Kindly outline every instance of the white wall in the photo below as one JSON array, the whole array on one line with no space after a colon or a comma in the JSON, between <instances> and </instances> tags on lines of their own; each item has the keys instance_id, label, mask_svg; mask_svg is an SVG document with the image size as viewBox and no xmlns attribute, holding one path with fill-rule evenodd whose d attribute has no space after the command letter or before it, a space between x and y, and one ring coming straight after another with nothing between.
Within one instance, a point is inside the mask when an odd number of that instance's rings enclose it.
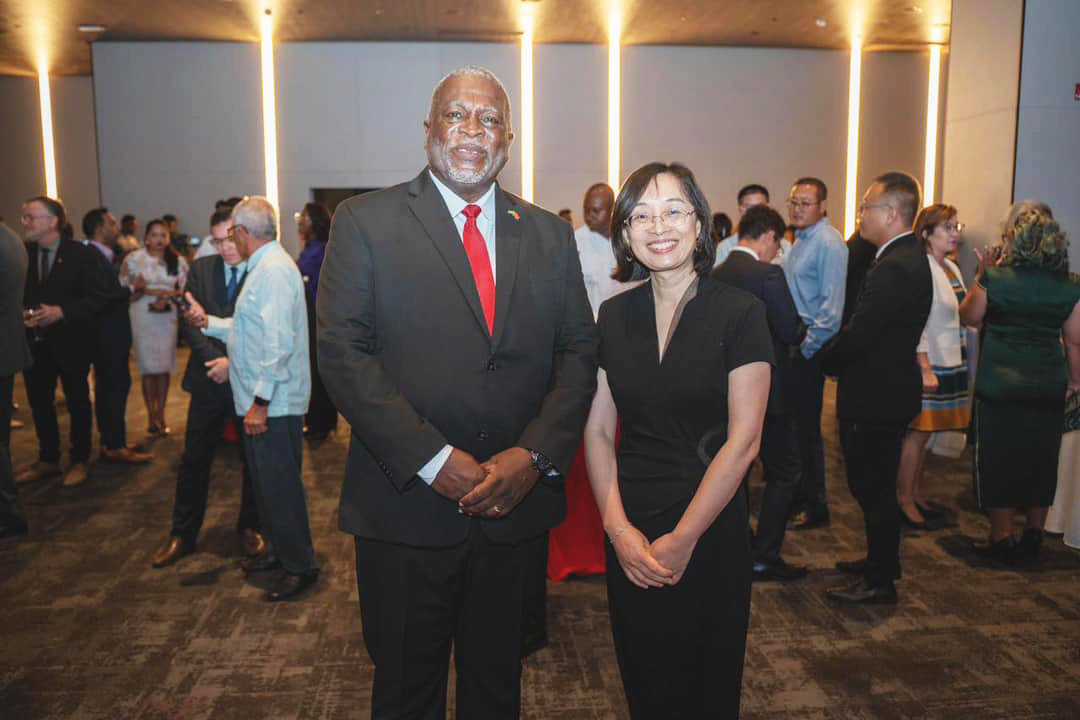
<instances>
[{"instance_id":1,"label":"white wall","mask_svg":"<svg viewBox=\"0 0 1080 720\"><path fill-rule=\"evenodd\" d=\"M1059 222L1070 238L1070 257L1073 269L1080 268L1080 101L1074 100L1075 85L1080 81L1080 46L1075 39L1080 23L1080 4L1074 0L1039 0L1026 3L1025 12L1019 119L1017 134L1014 194L1016 199L1037 199L1050 204Z\"/></svg>"},{"instance_id":2,"label":"white wall","mask_svg":"<svg viewBox=\"0 0 1080 720\"><path fill-rule=\"evenodd\" d=\"M968 225L960 253L961 267L970 275L975 263L970 249L998 239L1000 221L1012 200L1014 146L1015 142L1023 0L953 0L953 7L946 107L944 162L941 197L958 208L960 220Z\"/></svg>"},{"instance_id":3,"label":"white wall","mask_svg":"<svg viewBox=\"0 0 1080 720\"><path fill-rule=\"evenodd\" d=\"M92 86L91 77L51 77L50 86L52 96L58 191L78 235L82 214L100 204ZM0 77L0 102L7 110L0 115L0 215L10 227L21 233L19 221L21 203L29 197L46 194L37 79L24 77Z\"/></svg>"}]
</instances>

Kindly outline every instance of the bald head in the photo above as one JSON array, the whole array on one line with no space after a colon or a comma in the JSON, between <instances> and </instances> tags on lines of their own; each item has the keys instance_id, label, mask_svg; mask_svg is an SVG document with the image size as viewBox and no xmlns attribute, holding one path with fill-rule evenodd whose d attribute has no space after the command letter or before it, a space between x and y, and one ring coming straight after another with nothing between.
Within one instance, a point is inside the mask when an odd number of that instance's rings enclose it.
<instances>
[{"instance_id":1,"label":"bald head","mask_svg":"<svg viewBox=\"0 0 1080 720\"><path fill-rule=\"evenodd\" d=\"M584 199L583 212L586 224L591 230L610 238L610 226L614 195L612 190L606 183L596 183L587 190Z\"/></svg>"}]
</instances>

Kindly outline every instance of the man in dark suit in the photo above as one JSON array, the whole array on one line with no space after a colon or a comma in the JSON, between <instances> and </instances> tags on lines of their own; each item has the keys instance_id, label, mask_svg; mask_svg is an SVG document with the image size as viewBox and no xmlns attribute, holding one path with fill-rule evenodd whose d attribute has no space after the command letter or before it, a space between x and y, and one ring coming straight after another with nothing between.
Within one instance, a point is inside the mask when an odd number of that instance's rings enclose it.
<instances>
[{"instance_id":1,"label":"man in dark suit","mask_svg":"<svg viewBox=\"0 0 1080 720\"><path fill-rule=\"evenodd\" d=\"M232 422L238 436L242 436L242 418L236 415L231 387L228 380L229 363L224 342L184 323L180 331L191 350L181 387L190 394L184 450L178 474L170 537L155 553L151 564L156 568L166 567L195 550L197 537L205 516L212 461L226 424ZM233 317L236 299L245 279L246 264L229 233L232 226L231 209L222 209L214 212L210 220L212 242L218 253L193 261L189 272L185 289L209 314L224 318ZM244 553L251 557L260 555L267 547L261 529L246 453L241 453L243 466L241 508L237 524Z\"/></svg>"},{"instance_id":2,"label":"man in dark suit","mask_svg":"<svg viewBox=\"0 0 1080 720\"><path fill-rule=\"evenodd\" d=\"M723 263L712 272L716 278L753 294L764 302L776 359L762 434L760 456L764 469L765 488L757 529L752 542L753 576L756 581L793 580L806 576L807 568L788 564L780 556L787 523L799 486L801 465L796 420L791 401L791 377L790 358L804 338L806 330L792 298L782 268L771 263L779 252L786 225L782 216L768 205L757 205L746 210L738 225L738 243Z\"/></svg>"},{"instance_id":3,"label":"man in dark suit","mask_svg":"<svg viewBox=\"0 0 1080 720\"><path fill-rule=\"evenodd\" d=\"M932 298L932 281L924 244L911 231L920 203L919 183L906 173L890 172L876 178L860 204L860 235L879 248L866 276L850 319L827 348L824 367L829 374L838 376L837 413L849 487L864 514L868 553L864 560L837 563L838 569L862 575L862 579L848 587L833 589L826 594L833 600L850 603L896 603L897 597L894 581L900 577L900 525L896 481L902 440L909 422L920 412L922 381L915 351L929 314Z\"/></svg>"},{"instance_id":4,"label":"man in dark suit","mask_svg":"<svg viewBox=\"0 0 1080 720\"><path fill-rule=\"evenodd\" d=\"M878 249L875 245L862 237L857 229L847 240L848 256L845 299L841 323L846 324L854 311L857 299L867 272L872 264Z\"/></svg>"},{"instance_id":5,"label":"man in dark suit","mask_svg":"<svg viewBox=\"0 0 1080 720\"><path fill-rule=\"evenodd\" d=\"M0 346L0 540L25 534L28 530L26 518L18 502L10 455L10 434L14 375L31 363L30 349L27 342L22 313L23 295L28 266L27 252L21 240L6 224L0 221L0 336L6 339Z\"/></svg>"},{"instance_id":6,"label":"man in dark suit","mask_svg":"<svg viewBox=\"0 0 1080 720\"><path fill-rule=\"evenodd\" d=\"M91 446L92 416L87 378L91 357L95 319L106 300L94 250L73 240L63 204L49 197L36 197L23 204L22 217L29 259L29 270L24 294L25 322L33 356L33 366L23 371L39 445L39 460L18 475L17 482L31 482L60 472L60 438L55 405L56 382L61 382L70 416L71 464L63 479L63 486L70 487L85 483Z\"/></svg>"},{"instance_id":7,"label":"man in dark suit","mask_svg":"<svg viewBox=\"0 0 1080 720\"><path fill-rule=\"evenodd\" d=\"M97 250L95 256L105 295L105 303L95 319L92 357L95 385L95 413L101 440L101 456L106 461L138 464L151 461L154 455L128 447L126 440L126 406L131 383L130 372L130 356L132 337L129 309L132 291L119 282L119 271L123 253L118 244L121 229L114 216L104 206L90 210L84 216L81 224L89 246ZM136 278L134 288L139 289L146 287L142 276Z\"/></svg>"},{"instance_id":8,"label":"man in dark suit","mask_svg":"<svg viewBox=\"0 0 1080 720\"><path fill-rule=\"evenodd\" d=\"M342 202L335 214L318 295L320 369L330 395L353 429L340 508L339 527L355 536L357 577L365 643L375 664L372 717L433 718L444 717L449 654L453 643L457 670L457 715L470 718L516 718L520 712L522 607L533 548L566 513L562 481L576 451L596 382L597 337L570 226L561 219L503 191L495 182L512 141L510 102L499 80L487 70L471 67L452 72L436 86L425 126L429 166L410 182Z\"/></svg>"}]
</instances>

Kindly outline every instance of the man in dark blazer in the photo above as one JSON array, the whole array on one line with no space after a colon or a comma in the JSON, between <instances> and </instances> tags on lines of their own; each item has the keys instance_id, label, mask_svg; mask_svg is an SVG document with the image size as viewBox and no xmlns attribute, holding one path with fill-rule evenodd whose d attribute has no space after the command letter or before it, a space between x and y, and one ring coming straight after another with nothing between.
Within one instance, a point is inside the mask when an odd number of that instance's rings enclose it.
<instances>
[{"instance_id":1,"label":"man in dark blazer","mask_svg":"<svg viewBox=\"0 0 1080 720\"><path fill-rule=\"evenodd\" d=\"M838 376L837 413L849 487L864 513L868 552L864 560L837 563L838 569L860 574L863 578L848 587L831 590L826 594L833 600L850 603L896 603L897 597L894 581L901 576L899 511L896 495L896 481L902 440L909 422L920 412L922 380L915 352L932 303L932 281L924 244L911 231L920 203L919 183L906 173L890 172L876 178L859 206L861 236L879 248L865 278L850 320L826 347L825 368L828 374Z\"/></svg>"},{"instance_id":2,"label":"man in dark blazer","mask_svg":"<svg viewBox=\"0 0 1080 720\"><path fill-rule=\"evenodd\" d=\"M0 337L6 338L0 345L0 540L25 534L28 530L26 518L18 502L10 455L10 434L14 375L30 365L31 357L23 323L23 296L28 264L27 252L21 240L6 224L0 221Z\"/></svg>"},{"instance_id":3,"label":"man in dark blazer","mask_svg":"<svg viewBox=\"0 0 1080 720\"><path fill-rule=\"evenodd\" d=\"M559 218L503 191L495 182L512 141L510 102L499 80L487 70L470 67L452 72L436 86L425 126L429 166L410 182L347 200L336 209L318 293L319 365L330 396L353 429L340 508L339 527L355 536L357 575L364 639L375 666L372 717L433 718L444 717L449 653L453 644L457 670L457 715L470 718L516 718L520 712L522 606L532 550L566 514L562 480L576 451L595 386L597 337L570 226Z\"/></svg>"},{"instance_id":4,"label":"man in dark blazer","mask_svg":"<svg viewBox=\"0 0 1080 720\"><path fill-rule=\"evenodd\" d=\"M39 446L39 460L18 475L17 482L29 482L60 472L60 438L55 405L56 380L61 382L70 416L71 464L63 478L63 486L70 487L85 483L91 445L92 415L87 378L91 359L96 316L106 300L94 250L73 240L63 204L49 197L36 197L23 204L22 217L29 259L29 266L23 304L26 309L26 332L32 348L33 366L23 371Z\"/></svg>"},{"instance_id":5,"label":"man in dark blazer","mask_svg":"<svg viewBox=\"0 0 1080 720\"><path fill-rule=\"evenodd\" d=\"M786 225L782 216L768 205L758 205L748 209L741 218L737 230L738 243L723 263L712 272L715 278L753 294L764 302L776 359L762 433L760 455L764 470L765 488L756 532L752 542L753 576L756 581L784 581L797 579L807 575L807 568L786 563L780 555L788 519L799 487L801 464L795 415L791 402L791 353L797 351L806 331L790 293L782 268L771 263L779 252Z\"/></svg>"},{"instance_id":6,"label":"man in dark blazer","mask_svg":"<svg viewBox=\"0 0 1080 720\"><path fill-rule=\"evenodd\" d=\"M879 248L861 236L857 227L855 232L847 239L848 257L845 299L841 323L846 324L853 313L865 276Z\"/></svg>"},{"instance_id":7,"label":"man in dark blazer","mask_svg":"<svg viewBox=\"0 0 1080 720\"><path fill-rule=\"evenodd\" d=\"M89 210L83 217L82 226L89 247L96 249L95 256L105 295L105 303L95 319L92 355L95 386L95 413L100 434L102 459L110 462L145 463L153 460L153 455L127 446L126 438L126 407L131 384L130 371L130 356L132 337L129 309L132 290L119 282L119 269L124 255L118 244L120 225L105 206ZM139 289L146 287L142 276L136 278L134 288Z\"/></svg>"},{"instance_id":8,"label":"man in dark blazer","mask_svg":"<svg viewBox=\"0 0 1080 720\"><path fill-rule=\"evenodd\" d=\"M228 381L228 360L225 343L183 322L180 331L191 350L181 387L190 394L184 449L178 473L170 537L153 555L152 566L158 568L167 567L194 550L205 515L213 457L227 423L232 423L239 438L242 434L242 418L236 415L231 386ZM195 260L190 268L185 289L209 314L224 318L233 317L236 299L244 281L247 266L229 233L232 226L231 209L216 210L210 219L211 239L218 253ZM267 546L261 528L246 453L241 452L242 468L242 487L241 508L236 528L240 535L244 554L252 557L260 555Z\"/></svg>"}]
</instances>

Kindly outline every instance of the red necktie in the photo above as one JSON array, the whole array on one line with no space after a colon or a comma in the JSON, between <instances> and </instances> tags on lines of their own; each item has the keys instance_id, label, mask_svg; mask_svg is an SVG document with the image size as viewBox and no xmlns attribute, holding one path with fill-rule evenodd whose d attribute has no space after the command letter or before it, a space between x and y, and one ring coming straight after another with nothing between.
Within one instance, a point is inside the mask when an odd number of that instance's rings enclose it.
<instances>
[{"instance_id":1,"label":"red necktie","mask_svg":"<svg viewBox=\"0 0 1080 720\"><path fill-rule=\"evenodd\" d=\"M467 205L462 211L466 218L463 235L464 247L469 260L480 299L485 319L490 333L494 331L495 303L495 286L490 259L483 235L479 231L476 219L481 212L481 208L476 205Z\"/></svg>"}]
</instances>

